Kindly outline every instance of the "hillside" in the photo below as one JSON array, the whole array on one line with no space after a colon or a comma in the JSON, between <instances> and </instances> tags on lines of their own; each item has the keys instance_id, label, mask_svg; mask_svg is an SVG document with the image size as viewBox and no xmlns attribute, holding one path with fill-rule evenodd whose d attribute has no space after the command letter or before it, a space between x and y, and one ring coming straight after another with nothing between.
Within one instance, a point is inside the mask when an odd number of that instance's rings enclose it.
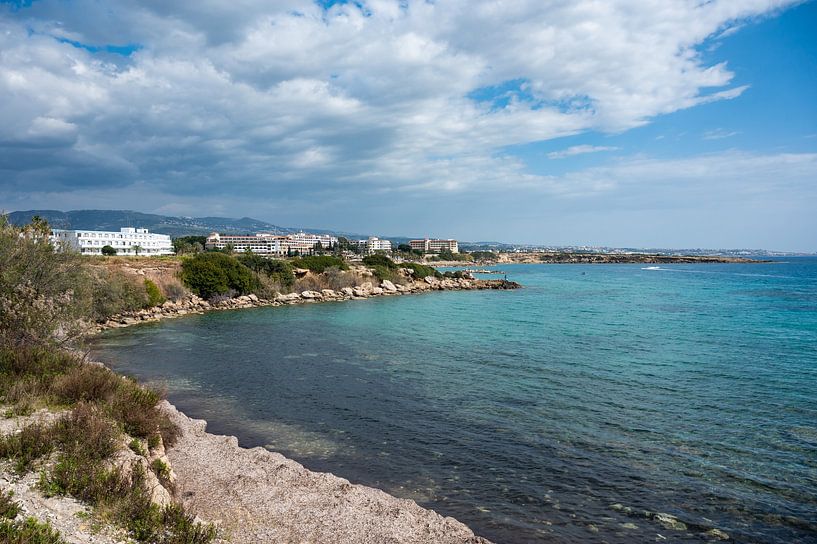
<instances>
[{"instance_id":1,"label":"hillside","mask_svg":"<svg viewBox=\"0 0 817 544\"><path fill-rule=\"evenodd\" d=\"M274 232L284 234L306 230L310 232L338 234L327 230L284 227L248 217L239 218L209 217L194 218L190 217L178 217L144 213L127 210L77 210L64 212L56 210L29 210L11 212L8 217L14 225L28 224L33 216L38 215L47 220L52 227L66 229L111 230L117 230L124 226L132 226L146 228L152 232L168 234L174 237L188 235L203 235L215 231L223 233L241 233Z\"/></svg>"}]
</instances>

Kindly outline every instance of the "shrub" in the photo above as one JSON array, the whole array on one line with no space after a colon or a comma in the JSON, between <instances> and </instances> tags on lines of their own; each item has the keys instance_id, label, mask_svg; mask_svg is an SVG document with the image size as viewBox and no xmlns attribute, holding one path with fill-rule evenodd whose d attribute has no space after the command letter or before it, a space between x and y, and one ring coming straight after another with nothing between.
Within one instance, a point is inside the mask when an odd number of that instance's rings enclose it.
<instances>
[{"instance_id":1,"label":"shrub","mask_svg":"<svg viewBox=\"0 0 817 544\"><path fill-rule=\"evenodd\" d=\"M236 257L242 264L257 273L259 276L268 278L271 283L276 283L285 289L291 288L294 283L295 279L292 266L289 262L282 260L268 258L249 252Z\"/></svg>"},{"instance_id":2,"label":"shrub","mask_svg":"<svg viewBox=\"0 0 817 544\"><path fill-rule=\"evenodd\" d=\"M342 270L348 270L348 266L344 260L338 257L326 255L321 255L317 256L309 256L297 258L292 261L292 267L307 269L315 273L321 273L331 267L336 267Z\"/></svg>"},{"instance_id":3,"label":"shrub","mask_svg":"<svg viewBox=\"0 0 817 544\"><path fill-rule=\"evenodd\" d=\"M498 255L491 251L474 251L470 253L471 257L475 260L482 261L495 261L498 259Z\"/></svg>"},{"instance_id":4,"label":"shrub","mask_svg":"<svg viewBox=\"0 0 817 544\"><path fill-rule=\"evenodd\" d=\"M377 278L382 281L387 280L391 281L395 281L399 278L399 273L395 270L382 265L375 265L370 267Z\"/></svg>"},{"instance_id":5,"label":"shrub","mask_svg":"<svg viewBox=\"0 0 817 544\"><path fill-rule=\"evenodd\" d=\"M146 278L144 281L145 290L148 298L146 306L151 307L158 306L165 302L165 298L157 285L151 280Z\"/></svg>"},{"instance_id":6,"label":"shrub","mask_svg":"<svg viewBox=\"0 0 817 544\"><path fill-rule=\"evenodd\" d=\"M413 273L413 277L417 280L427 277L427 276L440 277L441 275L435 268L417 263L407 262L400 265L403 268L410 269Z\"/></svg>"},{"instance_id":7,"label":"shrub","mask_svg":"<svg viewBox=\"0 0 817 544\"><path fill-rule=\"evenodd\" d=\"M165 280L162 285L162 289L168 299L175 301L181 300L186 297L189 293L186 287L179 282L174 280Z\"/></svg>"},{"instance_id":8,"label":"shrub","mask_svg":"<svg viewBox=\"0 0 817 544\"><path fill-rule=\"evenodd\" d=\"M114 256L117 254L117 250L113 247L109 245L104 245L101 250L101 254L104 256Z\"/></svg>"},{"instance_id":9,"label":"shrub","mask_svg":"<svg viewBox=\"0 0 817 544\"><path fill-rule=\"evenodd\" d=\"M367 266L372 267L377 267L377 266L385 268L392 270L396 270L398 267L390 258L384 255L380 254L376 254L367 256L362 259L362 263Z\"/></svg>"},{"instance_id":10,"label":"shrub","mask_svg":"<svg viewBox=\"0 0 817 544\"><path fill-rule=\"evenodd\" d=\"M72 368L64 374L55 378L51 387L51 391L56 399L62 402L71 404L83 401L98 402L111 398L119 388L122 380L121 378L105 367L89 364L81 364Z\"/></svg>"},{"instance_id":11,"label":"shrub","mask_svg":"<svg viewBox=\"0 0 817 544\"><path fill-rule=\"evenodd\" d=\"M332 289L338 291L344 287L357 287L361 282L361 278L355 273L351 271L344 271L333 267L326 270L323 275L326 288Z\"/></svg>"},{"instance_id":12,"label":"shrub","mask_svg":"<svg viewBox=\"0 0 817 544\"><path fill-rule=\"evenodd\" d=\"M32 517L29 517L24 520L18 521L0 521L0 541L4 544L65 544L65 542L60 536L59 532L55 531L48 523L42 523Z\"/></svg>"},{"instance_id":13,"label":"shrub","mask_svg":"<svg viewBox=\"0 0 817 544\"><path fill-rule=\"evenodd\" d=\"M250 293L258 284L257 280L250 269L241 264L237 259L226 254L215 252L207 252L198 254L182 262L182 279L187 286L200 296L207 298L226 293L231 289L240 294Z\"/></svg>"},{"instance_id":14,"label":"shrub","mask_svg":"<svg viewBox=\"0 0 817 544\"><path fill-rule=\"evenodd\" d=\"M87 315L90 304L87 277L84 272L82 257L71 251L56 251L48 239L47 235L38 228L20 228L10 225L5 216L0 216L0 343L13 346L32 345L51 345L72 341L85 332L80 320Z\"/></svg>"},{"instance_id":15,"label":"shrub","mask_svg":"<svg viewBox=\"0 0 817 544\"><path fill-rule=\"evenodd\" d=\"M137 278L126 273L110 271L106 269L96 269L92 277L92 296L93 300L92 315L98 321L103 321L111 316L125 312L138 310L148 306L149 300L144 283L138 282Z\"/></svg>"},{"instance_id":16,"label":"shrub","mask_svg":"<svg viewBox=\"0 0 817 544\"><path fill-rule=\"evenodd\" d=\"M20 511L20 504L13 500L13 492L0 490L0 518L9 519L14 519Z\"/></svg>"},{"instance_id":17,"label":"shrub","mask_svg":"<svg viewBox=\"0 0 817 544\"><path fill-rule=\"evenodd\" d=\"M3 436L0 440L0 458L11 459L14 463L14 470L21 474L26 473L37 459L53 451L55 439L53 427L36 423L24 427L19 433Z\"/></svg>"}]
</instances>

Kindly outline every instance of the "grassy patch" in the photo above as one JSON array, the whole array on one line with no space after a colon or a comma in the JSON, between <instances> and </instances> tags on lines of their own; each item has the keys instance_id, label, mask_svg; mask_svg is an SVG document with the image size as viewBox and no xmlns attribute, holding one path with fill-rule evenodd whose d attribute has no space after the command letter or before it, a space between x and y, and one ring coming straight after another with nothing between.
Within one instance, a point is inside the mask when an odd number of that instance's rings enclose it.
<instances>
[{"instance_id":1,"label":"grassy patch","mask_svg":"<svg viewBox=\"0 0 817 544\"><path fill-rule=\"evenodd\" d=\"M34 518L30 517L20 521L0 521L0 542L4 544L65 544L59 533L55 530L47 523L42 523Z\"/></svg>"},{"instance_id":2,"label":"grassy patch","mask_svg":"<svg viewBox=\"0 0 817 544\"><path fill-rule=\"evenodd\" d=\"M13 500L13 492L7 492L0 490L0 518L5 519L15 519L20 511L20 506L17 502Z\"/></svg>"}]
</instances>

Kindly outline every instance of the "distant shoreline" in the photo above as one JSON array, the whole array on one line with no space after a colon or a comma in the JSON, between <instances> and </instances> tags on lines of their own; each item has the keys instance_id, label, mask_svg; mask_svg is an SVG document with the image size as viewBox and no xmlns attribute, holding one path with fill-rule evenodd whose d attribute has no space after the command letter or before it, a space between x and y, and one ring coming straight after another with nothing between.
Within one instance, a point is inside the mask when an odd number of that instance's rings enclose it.
<instances>
[{"instance_id":1,"label":"distant shoreline","mask_svg":"<svg viewBox=\"0 0 817 544\"><path fill-rule=\"evenodd\" d=\"M498 259L489 261L443 261L426 263L435 267L458 267L489 266L507 264L759 264L776 262L768 259L755 259L738 257L681 255L641 254L574 253L550 252L531 252L529 253L500 253Z\"/></svg>"}]
</instances>

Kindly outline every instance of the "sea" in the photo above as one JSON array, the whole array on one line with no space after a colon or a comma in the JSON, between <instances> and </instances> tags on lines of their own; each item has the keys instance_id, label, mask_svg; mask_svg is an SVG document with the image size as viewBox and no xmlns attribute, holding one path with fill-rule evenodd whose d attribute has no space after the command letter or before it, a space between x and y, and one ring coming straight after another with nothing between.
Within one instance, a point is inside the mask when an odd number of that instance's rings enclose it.
<instances>
[{"instance_id":1,"label":"sea","mask_svg":"<svg viewBox=\"0 0 817 544\"><path fill-rule=\"evenodd\" d=\"M499 543L559 543L708 542L727 535L732 543L817 543L817 258L791 258L758 264L500 265L500 270L525 287L519 290L442 292L331 303L214 312L106 332L94 341L91 354L116 370L165 387L170 401L191 417L207 419L210 432L237 436L244 447L262 446L295 459L312 470L331 472L358 483L379 488L464 522L478 534Z\"/></svg>"}]
</instances>

